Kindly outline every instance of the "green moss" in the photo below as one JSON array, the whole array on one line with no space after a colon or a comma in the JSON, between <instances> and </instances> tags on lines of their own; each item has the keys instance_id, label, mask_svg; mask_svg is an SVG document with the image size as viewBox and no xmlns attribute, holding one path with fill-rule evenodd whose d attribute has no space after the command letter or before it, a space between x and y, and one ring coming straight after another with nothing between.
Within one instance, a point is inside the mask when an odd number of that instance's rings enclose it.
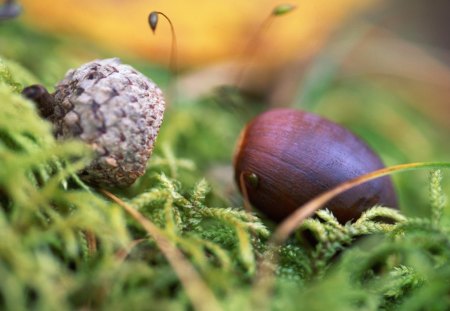
<instances>
[{"instance_id":1,"label":"green moss","mask_svg":"<svg viewBox=\"0 0 450 311\"><path fill-rule=\"evenodd\" d=\"M204 177L207 170L218 163L231 163L232 147L227 141L236 137L249 112L243 114L207 99L186 104L176 103L170 108L147 173L129 189L113 189L114 193L158 227L171 244L182 252L200 275L201 279L214 294L224 310L252 310L264 307L274 310L447 310L450 306L448 297L450 272L450 220L442 183L442 172L432 172L429 182L430 204L425 207L429 217L416 218L403 216L400 212L382 207L374 207L353 223L342 225L326 210L319 211L314 219L307 220L295 235L268 257L268 240L274 227L256 214L249 214L226 198L218 198L218 191ZM186 287L196 284L180 282L179 276L142 224L127 215L121 207L102 195L100 190L88 186L78 179L76 172L89 163L91 154L85 146L76 141L60 142L53 138L50 124L39 117L33 105L18 94L24 85L38 82L55 83L52 71L45 79L43 71L36 71L38 79L21 65L24 55L12 61L0 61L0 309L4 310L143 309L185 310L193 307ZM261 293L254 283L258 276L258 262L272 264L274 289ZM16 25L15 33L33 37L42 50L49 50L62 42L45 39ZM62 74L69 68L65 60L51 52L49 57ZM304 239L306 232L315 239L313 244ZM21 45L17 42L10 47L14 52ZM423 184L413 184L414 189L423 189Z\"/></svg>"}]
</instances>

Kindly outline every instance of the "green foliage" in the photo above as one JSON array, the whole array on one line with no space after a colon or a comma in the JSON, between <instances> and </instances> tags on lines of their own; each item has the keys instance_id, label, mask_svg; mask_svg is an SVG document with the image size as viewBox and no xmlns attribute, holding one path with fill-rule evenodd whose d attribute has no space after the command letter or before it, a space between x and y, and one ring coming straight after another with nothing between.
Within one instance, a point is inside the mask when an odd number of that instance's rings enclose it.
<instances>
[{"instance_id":1,"label":"green foliage","mask_svg":"<svg viewBox=\"0 0 450 311\"><path fill-rule=\"evenodd\" d=\"M203 179L195 186L190 195L184 196L179 191L180 185L174 180L168 178L163 174L154 176L157 181L152 189L137 196L130 201L131 205L153 220L157 224L165 229L165 231L184 252L191 255L194 263L202 270L210 269L211 261L216 261L221 270L228 272L231 267L232 261L242 264L248 273L253 273L255 269L255 261L251 239L251 234L261 237L268 237L268 231L256 216L248 214L244 211L230 208L218 208L206 206L204 202L209 189L208 185ZM224 236L213 237L207 231L222 232Z\"/></svg>"},{"instance_id":2,"label":"green foliage","mask_svg":"<svg viewBox=\"0 0 450 311\"><path fill-rule=\"evenodd\" d=\"M429 190L430 194L431 208L432 213L431 218L434 224L437 225L442 217L442 214L445 207L446 201L446 196L443 195L442 190L441 184L442 178L442 173L439 169L430 173L430 185Z\"/></svg>"},{"instance_id":3,"label":"green foliage","mask_svg":"<svg viewBox=\"0 0 450 311\"><path fill-rule=\"evenodd\" d=\"M439 170L430 173L428 217L405 216L398 211L378 206L367 211L356 221L342 225L328 210L318 211L315 218L307 220L285 244L276 250L274 258L265 258L268 238L272 232L272 224L264 223L257 214L249 214L227 201L217 199L217 192L203 176L212 164L230 161L232 147L224 143L237 135L240 125L235 113L207 100L186 105L176 104L169 111L147 173L130 189L112 191L157 226L174 246L185 255L220 302L224 310L253 310L255 306L253 282L257 276L258 263L278 258L274 265L274 290L264 297L257 297L269 310L450 310L450 264L450 242L448 209L442 185L443 177ZM24 85L37 82L54 83L53 75L68 69L66 61L56 62L55 66L64 70L51 71L45 79L40 78L44 71L35 70L39 79L18 63L0 59L0 310L67 310L80 309L185 310L191 308L192 304L178 276L155 242L142 225L127 215L121 207L101 195L100 189L91 188L78 179L76 172L90 162L91 154L85 146L75 141L55 141L49 123L39 117L33 105L18 94ZM10 47L21 56L15 59L22 63L26 52L17 42ZM42 39L40 49L45 50L59 43Z\"/></svg>"},{"instance_id":4,"label":"green foliage","mask_svg":"<svg viewBox=\"0 0 450 311\"><path fill-rule=\"evenodd\" d=\"M119 305L142 308L152 295L165 307L187 303L178 285L178 281L152 240L139 224L125 217L118 207L100 196L77 178L75 172L89 163L90 152L78 142L58 142L54 140L49 123L39 117L32 103L19 96L9 70L5 65L0 86L0 116L0 213L2 244L0 248L0 274L3 281L0 287L0 303L5 309L16 310L27 309L30 305L37 308L63 310L91 305L106 308L120 301ZM258 218L237 209L206 206L206 200L210 187L203 179L191 190L182 189L178 181L161 173L156 173L155 168L167 165L175 177L182 168L193 169L189 161L176 159L170 150L164 149L163 154L155 157L155 167L146 177L145 190L139 185L141 192L128 200L130 204L161 227L173 243L189 257L193 263L216 290L228 291L229 282L240 275L248 279L255 271L254 241L268 237L268 231ZM181 297L176 303L171 302L173 295ZM88 237L95 236L95 246Z\"/></svg>"},{"instance_id":5,"label":"green foliage","mask_svg":"<svg viewBox=\"0 0 450 311\"><path fill-rule=\"evenodd\" d=\"M22 89L22 85L16 81L13 77L9 68L4 62L5 61L1 60L0 65L0 75L1 79L0 81L4 84L5 84L14 92L18 92Z\"/></svg>"},{"instance_id":6,"label":"green foliage","mask_svg":"<svg viewBox=\"0 0 450 311\"><path fill-rule=\"evenodd\" d=\"M359 219L352 223L341 225L329 210L320 210L316 213L317 219L307 219L303 224L301 229L310 231L318 242L311 254L310 263L312 277L321 277L326 270L326 267L337 253L353 242L356 237L373 234L387 233L393 230L399 224L405 222L405 217L398 212L390 208L380 207L374 207L364 213ZM379 222L380 219L385 222Z\"/></svg>"}]
</instances>

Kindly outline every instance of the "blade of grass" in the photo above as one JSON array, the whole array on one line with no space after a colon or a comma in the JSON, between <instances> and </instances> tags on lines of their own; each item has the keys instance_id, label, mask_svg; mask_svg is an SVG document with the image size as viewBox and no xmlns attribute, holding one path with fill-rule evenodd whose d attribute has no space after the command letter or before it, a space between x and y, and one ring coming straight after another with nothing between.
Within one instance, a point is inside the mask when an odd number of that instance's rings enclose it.
<instances>
[{"instance_id":1,"label":"blade of grass","mask_svg":"<svg viewBox=\"0 0 450 311\"><path fill-rule=\"evenodd\" d=\"M291 215L278 226L271 239L271 243L275 245L279 245L283 243L296 228L298 228L305 219L311 216L326 203L336 196L350 189L367 182L390 174L412 170L430 168L450 168L450 162L418 162L416 163L412 163L397 165L381 169L358 177L343 183L330 190L323 193L300 207Z\"/></svg>"},{"instance_id":2,"label":"blade of grass","mask_svg":"<svg viewBox=\"0 0 450 311\"><path fill-rule=\"evenodd\" d=\"M116 252L116 258L122 263L131 252L134 248L143 242L147 241L147 239L143 238L141 239L137 239L132 241L127 247Z\"/></svg>"},{"instance_id":3,"label":"blade of grass","mask_svg":"<svg viewBox=\"0 0 450 311\"><path fill-rule=\"evenodd\" d=\"M102 189L101 192L120 206L144 228L154 239L156 243L178 276L183 286L195 309L201 311L218 311L222 310L215 296L202 279L190 262L186 258L180 250L176 248L160 229L138 211L111 193Z\"/></svg>"},{"instance_id":4,"label":"blade of grass","mask_svg":"<svg viewBox=\"0 0 450 311\"><path fill-rule=\"evenodd\" d=\"M372 180L395 173L421 169L427 169L450 168L450 162L419 162L397 165L381 169L355 178L341 184L321 194L300 207L277 227L269 242L269 247L259 263L252 294L253 303L261 310L268 309L270 304L268 303L271 296L270 293L273 291L275 278L273 273L278 259L276 250L303 222L307 218L311 216L326 203L336 196L352 188Z\"/></svg>"}]
</instances>

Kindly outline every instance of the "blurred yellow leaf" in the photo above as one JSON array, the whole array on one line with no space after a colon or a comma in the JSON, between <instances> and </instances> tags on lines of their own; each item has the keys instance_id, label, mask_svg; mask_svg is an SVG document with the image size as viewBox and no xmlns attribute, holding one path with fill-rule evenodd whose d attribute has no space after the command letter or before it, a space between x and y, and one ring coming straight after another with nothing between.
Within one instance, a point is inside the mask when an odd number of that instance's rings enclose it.
<instances>
[{"instance_id":1,"label":"blurred yellow leaf","mask_svg":"<svg viewBox=\"0 0 450 311\"><path fill-rule=\"evenodd\" d=\"M240 1L236 0L220 1L193 0L189 1L177 0L172 1L162 0L149 1L139 0L130 1L122 0L40 0L22 0L26 20L30 23L46 30L81 36L97 42L120 53L140 56L167 65L171 41L169 25L161 19L155 36L151 32L147 23L147 15L154 10L165 12L172 20L178 36L178 63L184 68L197 66L219 61L236 59L263 22L279 2L271 0ZM260 62L268 66L277 66L294 57L300 59L309 56L319 49L331 32L347 18L378 1L374 0L363 1L357 0L315 0L311 1L291 1L290 4L297 6L296 10L285 15L275 17L271 26L255 43L257 50L255 57Z\"/></svg>"}]
</instances>

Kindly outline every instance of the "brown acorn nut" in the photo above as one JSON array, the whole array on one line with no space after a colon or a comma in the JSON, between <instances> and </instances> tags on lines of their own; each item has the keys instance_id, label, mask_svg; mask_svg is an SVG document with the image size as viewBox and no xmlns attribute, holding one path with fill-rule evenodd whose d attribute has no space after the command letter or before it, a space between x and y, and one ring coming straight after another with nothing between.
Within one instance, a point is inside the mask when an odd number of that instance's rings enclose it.
<instances>
[{"instance_id":1,"label":"brown acorn nut","mask_svg":"<svg viewBox=\"0 0 450 311\"><path fill-rule=\"evenodd\" d=\"M367 145L348 130L328 120L313 114L293 109L274 109L260 115L248 124L241 134L234 157L235 179L241 192L241 175L244 182L250 203L272 220L278 222L282 221L303 204L325 191L343 182L383 167L381 160ZM367 209L377 204L396 208L397 200L390 177L384 177L351 189L338 196L328 203L326 207L334 214L341 223L357 219Z\"/></svg>"}]
</instances>

